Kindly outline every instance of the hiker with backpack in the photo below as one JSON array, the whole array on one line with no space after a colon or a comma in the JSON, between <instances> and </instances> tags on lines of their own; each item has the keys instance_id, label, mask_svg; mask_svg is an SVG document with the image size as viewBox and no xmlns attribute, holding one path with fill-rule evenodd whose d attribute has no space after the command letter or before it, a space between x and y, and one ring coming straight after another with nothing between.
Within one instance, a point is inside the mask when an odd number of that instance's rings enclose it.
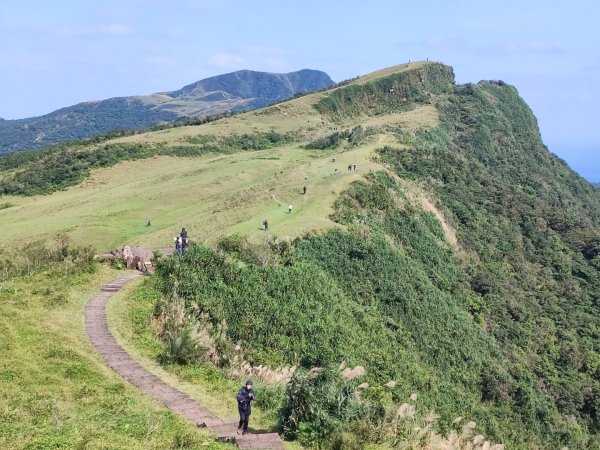
<instances>
[{"instance_id":1,"label":"hiker with backpack","mask_svg":"<svg viewBox=\"0 0 600 450\"><path fill-rule=\"evenodd\" d=\"M240 418L237 433L245 435L248 434L248 426L249 420L251 413L251 401L254 400L253 382L249 379L245 384L239 391L237 395L238 409Z\"/></svg>"},{"instance_id":2,"label":"hiker with backpack","mask_svg":"<svg viewBox=\"0 0 600 450\"><path fill-rule=\"evenodd\" d=\"M185 253L186 250L188 246L188 235L187 230L183 227L180 234L181 242L181 250L182 254Z\"/></svg>"}]
</instances>

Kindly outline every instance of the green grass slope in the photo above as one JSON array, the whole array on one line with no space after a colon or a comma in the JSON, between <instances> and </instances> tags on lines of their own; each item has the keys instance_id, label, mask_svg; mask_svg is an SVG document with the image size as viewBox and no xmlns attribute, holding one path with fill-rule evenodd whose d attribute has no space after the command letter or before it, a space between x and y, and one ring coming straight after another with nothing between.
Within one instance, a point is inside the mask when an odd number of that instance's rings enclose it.
<instances>
[{"instance_id":1,"label":"green grass slope","mask_svg":"<svg viewBox=\"0 0 600 450\"><path fill-rule=\"evenodd\" d=\"M223 359L204 358L187 368L167 368L183 374L215 365L230 371L225 352L240 342L253 365L298 365L300 376L285 392L275 390L267 396L285 434L307 444L336 448L362 448L368 443L392 446L425 445L426 431L418 435L403 403L414 391L420 395L415 414L425 422L419 429L459 433L456 416L476 420L485 435L512 448L598 448L600 422L600 193L544 148L535 118L513 87L498 83L455 86L451 68L435 63L415 63L381 71L324 92L198 126L174 128L87 145L80 145L4 160L0 174L1 201L0 232L4 244L23 242L63 231L77 241L104 249L127 243L159 247L168 245L181 226L186 226L197 243L184 258L164 259L143 294L156 301L156 312L183 307L183 323L200 324L220 339ZM365 377L348 382L336 378L335 370L303 379L302 369L338 367L341 362L365 366ZM258 228L266 216L272 224L268 234ZM398 383L392 388L383 387L390 379ZM348 164L357 164L357 171L347 171ZM41 170L52 162L54 171Z\"/></svg>"},{"instance_id":2,"label":"green grass slope","mask_svg":"<svg viewBox=\"0 0 600 450\"><path fill-rule=\"evenodd\" d=\"M91 244L102 251L125 243L158 247L169 246L178 227L186 225L195 239L211 241L224 233L242 232L260 238L258 229L266 216L279 235L292 237L337 226L329 219L335 198L350 183L371 170L382 169L380 165L373 161L373 150L394 138L388 129L400 127L409 132L436 125L437 113L428 101L412 102L394 115L355 117L342 124L335 124L326 116L320 114L312 107L325 94L313 94L258 111L242 114L203 125L176 128L111 140L101 143L67 145L46 151L23 152L0 159L0 187L2 202L13 206L0 210L0 241L15 243L64 231L80 244ZM344 138L329 148L310 150L304 148L307 144L343 131L349 132L358 125L362 126L363 136L354 140ZM284 215L290 202L295 206L293 216ZM357 164L357 172L347 172L347 164ZM145 228L147 219L152 219L153 227ZM307 185L307 196L302 195L302 187ZM52 195L42 195L58 190L62 191Z\"/></svg>"},{"instance_id":3,"label":"green grass slope","mask_svg":"<svg viewBox=\"0 0 600 450\"><path fill-rule=\"evenodd\" d=\"M3 271L0 281L0 354L0 449L15 449L83 448L90 449L122 448L135 449L191 448L198 449L224 449L233 447L217 443L212 437L139 392L108 368L91 345L84 331L83 308L90 296L97 292L99 286L118 275L116 271L94 266L91 262L76 258L76 266L70 258L34 267L34 263L23 265L18 275L6 278L6 261L0 256ZM30 251L32 257L39 265L44 256Z\"/></svg>"}]
</instances>

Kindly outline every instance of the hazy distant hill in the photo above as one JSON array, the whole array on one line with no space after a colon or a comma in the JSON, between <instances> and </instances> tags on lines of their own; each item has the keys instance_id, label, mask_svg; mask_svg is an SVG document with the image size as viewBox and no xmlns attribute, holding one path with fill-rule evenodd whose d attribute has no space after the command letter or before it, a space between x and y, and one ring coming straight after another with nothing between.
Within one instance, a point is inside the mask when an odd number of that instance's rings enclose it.
<instances>
[{"instance_id":1,"label":"hazy distant hill","mask_svg":"<svg viewBox=\"0 0 600 450\"><path fill-rule=\"evenodd\" d=\"M147 128L160 123L174 121L184 117L213 115L228 111L258 108L290 97L298 93L312 92L332 85L333 81L326 73L314 70L304 69L299 71L283 74L250 71L244 70L208 78L186 86L179 90L143 96L119 97L100 101L86 102L60 109L44 116L15 120L0 120L0 154L8 153L19 150L42 147L57 143L86 137L119 129L137 130Z\"/></svg>"}]
</instances>

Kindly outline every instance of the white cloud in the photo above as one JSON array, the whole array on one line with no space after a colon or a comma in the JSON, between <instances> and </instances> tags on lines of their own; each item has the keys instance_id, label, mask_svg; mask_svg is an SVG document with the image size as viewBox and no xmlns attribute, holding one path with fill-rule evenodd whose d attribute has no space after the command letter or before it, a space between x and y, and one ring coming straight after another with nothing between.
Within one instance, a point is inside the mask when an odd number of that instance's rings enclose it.
<instances>
[{"instance_id":1,"label":"white cloud","mask_svg":"<svg viewBox=\"0 0 600 450\"><path fill-rule=\"evenodd\" d=\"M72 37L99 36L120 36L132 34L134 31L131 27L120 24L110 24L94 27L78 27L64 26L54 29L49 29L47 33L53 34L57 34L61 36Z\"/></svg>"},{"instance_id":2,"label":"white cloud","mask_svg":"<svg viewBox=\"0 0 600 450\"><path fill-rule=\"evenodd\" d=\"M120 24L111 24L106 26L100 27L98 30L100 34L111 35L125 35L130 34L134 31L130 27Z\"/></svg>"},{"instance_id":3,"label":"white cloud","mask_svg":"<svg viewBox=\"0 0 600 450\"><path fill-rule=\"evenodd\" d=\"M280 55L284 53L283 49L275 47L271 47L259 45L249 45L243 48L250 53L265 55Z\"/></svg>"},{"instance_id":4,"label":"white cloud","mask_svg":"<svg viewBox=\"0 0 600 450\"><path fill-rule=\"evenodd\" d=\"M471 40L453 36L432 36L420 41L409 41L401 42L400 45L415 47L419 47L424 46L429 48L450 50L455 49L462 51L468 51L476 53L489 53L512 54L516 53L527 54L552 54L565 52L565 48L559 46L553 43L546 41L531 40L498 42L484 42Z\"/></svg>"},{"instance_id":5,"label":"white cloud","mask_svg":"<svg viewBox=\"0 0 600 450\"><path fill-rule=\"evenodd\" d=\"M168 37L175 39L178 39L183 38L187 35L183 28L177 27L173 27L169 29L168 28L167 33Z\"/></svg>"},{"instance_id":6,"label":"white cloud","mask_svg":"<svg viewBox=\"0 0 600 450\"><path fill-rule=\"evenodd\" d=\"M286 71L289 67L288 61L283 57L286 53L284 49L259 45L247 45L238 49L234 52L218 52L212 55L208 60L208 64L214 68L231 70L248 69L261 71L282 72Z\"/></svg>"},{"instance_id":7,"label":"white cloud","mask_svg":"<svg viewBox=\"0 0 600 450\"><path fill-rule=\"evenodd\" d=\"M166 56L160 55L150 55L152 56L148 56L145 60L146 63L151 65L169 67L173 67L176 65L174 60L173 59Z\"/></svg>"},{"instance_id":8,"label":"white cloud","mask_svg":"<svg viewBox=\"0 0 600 450\"><path fill-rule=\"evenodd\" d=\"M208 62L211 65L218 68L229 69L240 69L247 68L248 64L247 60L241 56L229 53L219 52L210 57Z\"/></svg>"},{"instance_id":9,"label":"white cloud","mask_svg":"<svg viewBox=\"0 0 600 450\"><path fill-rule=\"evenodd\" d=\"M288 65L286 61L280 58L266 58L261 61L262 69L260 70L278 72L283 72L288 69Z\"/></svg>"},{"instance_id":10,"label":"white cloud","mask_svg":"<svg viewBox=\"0 0 600 450\"><path fill-rule=\"evenodd\" d=\"M514 42L505 44L505 48L509 51L513 51L527 53L549 53L551 54L564 52L566 49L562 47L549 42L539 41L524 41L520 42Z\"/></svg>"}]
</instances>

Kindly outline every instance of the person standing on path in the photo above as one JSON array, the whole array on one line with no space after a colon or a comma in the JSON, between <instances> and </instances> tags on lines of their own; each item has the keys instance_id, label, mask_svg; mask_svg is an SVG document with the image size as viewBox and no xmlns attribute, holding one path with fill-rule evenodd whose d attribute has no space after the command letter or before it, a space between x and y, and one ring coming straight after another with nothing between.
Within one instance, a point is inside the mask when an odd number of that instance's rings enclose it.
<instances>
[{"instance_id":1,"label":"person standing on path","mask_svg":"<svg viewBox=\"0 0 600 450\"><path fill-rule=\"evenodd\" d=\"M307 188L305 185L303 188L303 194L306 195L307 189Z\"/></svg>"},{"instance_id":2,"label":"person standing on path","mask_svg":"<svg viewBox=\"0 0 600 450\"><path fill-rule=\"evenodd\" d=\"M292 210L292 204L290 204L288 208L288 214L290 214L291 216Z\"/></svg>"},{"instance_id":3,"label":"person standing on path","mask_svg":"<svg viewBox=\"0 0 600 450\"><path fill-rule=\"evenodd\" d=\"M248 434L248 428L249 420L251 413L251 401L254 400L253 382L249 379L245 384L239 391L237 395L238 409L240 417L237 433L245 435Z\"/></svg>"},{"instance_id":4,"label":"person standing on path","mask_svg":"<svg viewBox=\"0 0 600 450\"><path fill-rule=\"evenodd\" d=\"M181 239L178 235L175 239L175 250L176 254L181 255L183 254L182 251Z\"/></svg>"},{"instance_id":5,"label":"person standing on path","mask_svg":"<svg viewBox=\"0 0 600 450\"><path fill-rule=\"evenodd\" d=\"M263 222L263 227L264 231L268 231L269 229L269 224L268 219L265 218Z\"/></svg>"},{"instance_id":6,"label":"person standing on path","mask_svg":"<svg viewBox=\"0 0 600 450\"><path fill-rule=\"evenodd\" d=\"M187 230L183 227L180 234L181 242L181 246L182 254L185 253L186 250L188 246L188 235Z\"/></svg>"}]
</instances>

